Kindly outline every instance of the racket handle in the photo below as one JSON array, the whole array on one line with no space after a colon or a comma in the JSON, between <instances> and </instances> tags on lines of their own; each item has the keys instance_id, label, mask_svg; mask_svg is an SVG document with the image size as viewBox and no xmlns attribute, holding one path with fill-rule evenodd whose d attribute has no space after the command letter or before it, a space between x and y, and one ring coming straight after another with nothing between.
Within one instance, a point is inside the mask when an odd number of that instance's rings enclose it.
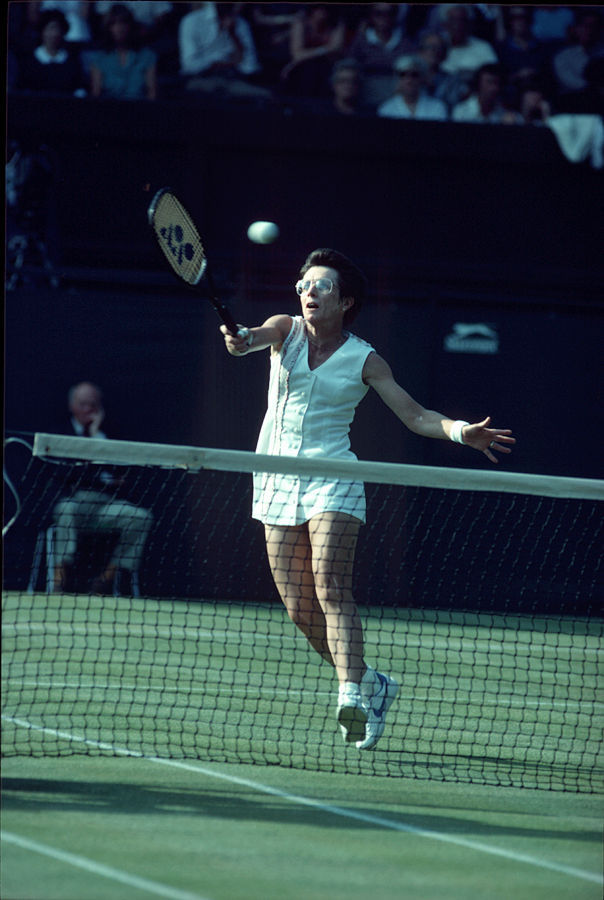
<instances>
[{"instance_id":1,"label":"racket handle","mask_svg":"<svg viewBox=\"0 0 604 900\"><path fill-rule=\"evenodd\" d=\"M217 300L213 298L212 303L217 313L229 331L234 336L238 334L238 326L228 309L221 303Z\"/></svg>"}]
</instances>

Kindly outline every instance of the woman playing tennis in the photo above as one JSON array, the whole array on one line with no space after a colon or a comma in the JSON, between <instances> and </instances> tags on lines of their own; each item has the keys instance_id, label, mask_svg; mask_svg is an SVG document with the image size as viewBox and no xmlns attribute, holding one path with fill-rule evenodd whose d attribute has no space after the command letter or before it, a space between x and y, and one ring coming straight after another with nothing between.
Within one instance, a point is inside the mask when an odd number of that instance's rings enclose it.
<instances>
[{"instance_id":1,"label":"woman playing tennis","mask_svg":"<svg viewBox=\"0 0 604 900\"><path fill-rule=\"evenodd\" d=\"M296 290L301 300L301 316L273 315L259 327L233 335L222 325L227 351L234 356L271 348L271 367L267 411L256 448L259 453L305 457L356 458L350 449L349 430L357 406L371 386L406 427L421 436L457 441L484 453L491 462L498 462L494 452L509 453L514 440L509 429L489 428L490 417L473 425L421 407L395 380L388 364L367 343L346 330L363 303L367 279L347 257L329 248L312 251L301 268ZM337 718L345 741L361 750L373 749L384 732L386 714L399 690L395 680L365 664L362 626L352 593L353 560L360 527L365 520L365 497L362 483L285 475L254 475L253 516L263 522L271 573L288 614L320 656L335 668L339 683Z\"/></svg>"}]
</instances>

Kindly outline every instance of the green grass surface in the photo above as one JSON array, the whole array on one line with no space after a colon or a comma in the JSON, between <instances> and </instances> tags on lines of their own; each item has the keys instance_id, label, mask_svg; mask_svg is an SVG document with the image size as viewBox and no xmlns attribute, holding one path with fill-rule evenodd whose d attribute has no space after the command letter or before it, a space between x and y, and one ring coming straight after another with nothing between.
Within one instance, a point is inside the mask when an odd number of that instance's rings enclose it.
<instances>
[{"instance_id":1,"label":"green grass surface","mask_svg":"<svg viewBox=\"0 0 604 900\"><path fill-rule=\"evenodd\" d=\"M252 762L343 773L406 776L505 785L591 791L602 787L604 706L597 694L598 666L602 651L602 623L395 609L364 611L366 658L401 681L400 695L390 713L387 729L375 752L363 753L344 745L334 721L335 674L307 646L279 605L175 601L108 597L7 594L3 601L3 750L42 757L54 754L115 752L245 763Z\"/></svg>"},{"instance_id":2,"label":"green grass surface","mask_svg":"<svg viewBox=\"0 0 604 900\"><path fill-rule=\"evenodd\" d=\"M377 751L363 754L343 745L334 719L334 674L313 655L279 606L13 594L7 593L3 611L3 829L2 900L134 900L161 896L173 900L456 900L557 900L600 900L602 799L596 792L601 782L602 706L596 695L602 624L401 610L364 611L367 655L401 680L401 691Z\"/></svg>"},{"instance_id":3,"label":"green grass surface","mask_svg":"<svg viewBox=\"0 0 604 900\"><path fill-rule=\"evenodd\" d=\"M9 759L3 766L3 829L2 900L135 900L161 896L178 900L361 900L442 900L600 900L602 894L601 841L601 798L570 794L291 770L283 768L137 759L75 757L56 759Z\"/></svg>"}]
</instances>

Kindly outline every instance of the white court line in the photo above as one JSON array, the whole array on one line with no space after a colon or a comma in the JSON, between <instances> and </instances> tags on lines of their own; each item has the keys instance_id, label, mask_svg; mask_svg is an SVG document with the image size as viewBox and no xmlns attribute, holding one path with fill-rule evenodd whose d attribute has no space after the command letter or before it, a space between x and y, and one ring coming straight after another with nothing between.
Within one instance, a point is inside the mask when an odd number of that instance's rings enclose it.
<instances>
[{"instance_id":1,"label":"white court line","mask_svg":"<svg viewBox=\"0 0 604 900\"><path fill-rule=\"evenodd\" d=\"M113 751L114 755L141 758L152 763L180 769L246 787L258 792L277 797L291 803L316 809L337 816L392 830L463 847L470 850L553 871L575 878L604 886L604 879L600 874L504 849L485 843L415 826L402 822L327 803L292 793L258 782L193 764L179 761L145 756L142 753L80 736L36 725L27 721L3 716L3 718L23 727L50 734L65 740L78 742L101 749Z\"/></svg>"},{"instance_id":2,"label":"white court line","mask_svg":"<svg viewBox=\"0 0 604 900\"><path fill-rule=\"evenodd\" d=\"M92 633L95 638L102 637L114 638L124 636L132 636L142 639L146 637L173 641L178 639L192 641L200 639L249 642L254 644L259 641L285 643L293 643L299 640L296 635L260 633L262 632L224 631L202 629L195 626L170 626L169 628L140 625L74 625L70 622L50 623L22 622L18 623L2 623L2 632L21 634L33 634L70 636L75 635L88 636Z\"/></svg>"},{"instance_id":3,"label":"white court line","mask_svg":"<svg viewBox=\"0 0 604 900\"><path fill-rule=\"evenodd\" d=\"M499 707L506 709L515 708L534 708L540 711L560 709L564 711L575 710L576 714L591 715L604 707L604 702L593 700L556 699L540 697L532 699L521 694L492 697L480 696L474 698L470 696L459 701L462 706ZM74 681L66 682L55 679L18 679L19 688L46 688L51 690L96 691L119 691L122 695L127 692L160 693L180 693L183 689L182 684L171 686L160 682L156 687L152 681L139 685L121 682L82 682ZM299 693L298 689L277 688L251 684L242 678L239 685L234 683L229 685L232 695L255 696L288 696ZM406 694L398 692L398 700L421 703L442 703L443 698L438 688L434 688L432 697L429 692L422 693L415 691ZM224 680L214 682L206 681L203 686L192 684L186 688L188 695L205 694L208 686L216 688L220 685L225 686ZM323 691L318 690L313 693L315 697L333 696L333 690ZM5 679L5 691L11 690L11 679ZM458 701L448 699L451 709Z\"/></svg>"},{"instance_id":4,"label":"white court line","mask_svg":"<svg viewBox=\"0 0 604 900\"><path fill-rule=\"evenodd\" d=\"M403 636L405 649L419 648L428 653L439 650L448 651L452 654L487 653L493 656L512 657L515 661L520 657L529 657L537 651L544 656L558 657L562 655L584 657L591 655L599 656L604 654L604 648L597 646L558 645L545 643L519 643L513 635L506 641L483 638L456 636L443 638L427 633L417 637L408 633ZM299 643L299 635L282 633L278 634L202 628L194 625L149 626L142 624L115 624L106 626L94 624L94 636L114 638L120 636L162 638L167 640L182 639L192 641L198 639L250 642ZM87 625L77 625L67 621L58 623L37 622L7 622L2 624L2 632L22 634L32 633L89 636L92 628ZM366 637L369 642L373 636L378 643L379 639L369 633Z\"/></svg>"},{"instance_id":5,"label":"white court line","mask_svg":"<svg viewBox=\"0 0 604 900\"><path fill-rule=\"evenodd\" d=\"M113 867L104 865L86 857L67 852L7 831L1 831L0 836L2 841L45 856L96 875L127 885L170 900L210 900L199 895L127 873Z\"/></svg>"}]
</instances>

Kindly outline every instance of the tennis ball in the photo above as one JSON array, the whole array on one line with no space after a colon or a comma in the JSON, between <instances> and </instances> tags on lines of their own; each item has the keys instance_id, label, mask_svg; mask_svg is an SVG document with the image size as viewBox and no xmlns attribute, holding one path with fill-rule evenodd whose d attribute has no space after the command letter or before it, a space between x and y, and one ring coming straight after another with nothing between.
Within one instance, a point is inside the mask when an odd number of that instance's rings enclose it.
<instances>
[{"instance_id":1,"label":"tennis ball","mask_svg":"<svg viewBox=\"0 0 604 900\"><path fill-rule=\"evenodd\" d=\"M268 221L254 221L249 227L247 231L247 235L250 241L259 244L270 244L277 240L279 236L279 228L275 223Z\"/></svg>"}]
</instances>

